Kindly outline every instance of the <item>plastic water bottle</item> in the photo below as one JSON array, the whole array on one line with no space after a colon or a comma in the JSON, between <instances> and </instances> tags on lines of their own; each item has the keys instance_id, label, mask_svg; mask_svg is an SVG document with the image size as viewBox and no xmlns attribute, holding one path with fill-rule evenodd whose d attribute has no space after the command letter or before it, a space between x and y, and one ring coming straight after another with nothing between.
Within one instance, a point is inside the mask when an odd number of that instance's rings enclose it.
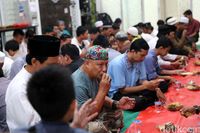
<instances>
[{"instance_id":1,"label":"plastic water bottle","mask_svg":"<svg viewBox=\"0 0 200 133\"><path fill-rule=\"evenodd\" d=\"M19 13L20 21L24 22L25 21L25 17L24 6L21 4L19 4Z\"/></svg>"},{"instance_id":2,"label":"plastic water bottle","mask_svg":"<svg viewBox=\"0 0 200 133\"><path fill-rule=\"evenodd\" d=\"M160 113L161 112L161 108L162 104L160 101L155 101L154 103L155 107L155 111L156 113Z\"/></svg>"},{"instance_id":3,"label":"plastic water bottle","mask_svg":"<svg viewBox=\"0 0 200 133\"><path fill-rule=\"evenodd\" d=\"M133 121L134 125L134 132L132 133L141 133L141 120L135 120Z\"/></svg>"},{"instance_id":4,"label":"plastic water bottle","mask_svg":"<svg viewBox=\"0 0 200 133\"><path fill-rule=\"evenodd\" d=\"M176 80L175 85L176 90L182 89L181 88L182 86L180 82L178 80L177 82Z\"/></svg>"},{"instance_id":5,"label":"plastic water bottle","mask_svg":"<svg viewBox=\"0 0 200 133\"><path fill-rule=\"evenodd\" d=\"M17 22L20 23L26 23L31 24L30 14L29 5L28 1L27 0L25 1L18 1L17 3L18 9Z\"/></svg>"}]
</instances>

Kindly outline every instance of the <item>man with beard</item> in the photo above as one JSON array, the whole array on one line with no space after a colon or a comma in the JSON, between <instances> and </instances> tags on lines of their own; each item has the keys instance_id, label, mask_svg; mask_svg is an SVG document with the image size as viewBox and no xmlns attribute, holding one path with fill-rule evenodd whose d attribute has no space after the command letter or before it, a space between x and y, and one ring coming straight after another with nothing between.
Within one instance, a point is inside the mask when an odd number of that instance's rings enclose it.
<instances>
[{"instance_id":1,"label":"man with beard","mask_svg":"<svg viewBox=\"0 0 200 133\"><path fill-rule=\"evenodd\" d=\"M84 64L76 71L72 74L73 79L76 92L76 98L80 107L87 100L91 98L96 102L97 102L96 107L93 112L99 112L100 115L95 119L95 123L94 121L89 123L87 129L91 132L97 133L101 132L105 132L106 133L110 131L115 131L123 127L122 111L116 109L131 109L133 108L135 103L134 99L126 97L123 97L118 101L113 100L108 97L107 96L110 86L110 78L107 73L106 75L108 59L108 54L107 50L97 45L90 48L89 49L86 55Z\"/></svg>"}]
</instances>

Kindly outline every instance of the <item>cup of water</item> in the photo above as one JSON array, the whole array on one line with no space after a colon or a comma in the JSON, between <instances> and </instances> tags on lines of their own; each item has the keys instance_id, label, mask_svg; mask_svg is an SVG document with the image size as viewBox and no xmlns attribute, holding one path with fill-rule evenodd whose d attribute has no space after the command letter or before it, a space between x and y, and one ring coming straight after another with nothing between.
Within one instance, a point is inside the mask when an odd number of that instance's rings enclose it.
<instances>
[{"instance_id":1,"label":"cup of water","mask_svg":"<svg viewBox=\"0 0 200 133\"><path fill-rule=\"evenodd\" d=\"M162 103L159 101L155 101L154 103L155 107L155 111L156 113L160 113L162 108Z\"/></svg>"},{"instance_id":2,"label":"cup of water","mask_svg":"<svg viewBox=\"0 0 200 133\"><path fill-rule=\"evenodd\" d=\"M135 120L133 121L134 125L134 132L132 133L141 133L141 120Z\"/></svg>"},{"instance_id":3,"label":"cup of water","mask_svg":"<svg viewBox=\"0 0 200 133\"><path fill-rule=\"evenodd\" d=\"M182 87L181 83L178 81L177 82L176 80L175 85L176 90L180 90Z\"/></svg>"}]
</instances>

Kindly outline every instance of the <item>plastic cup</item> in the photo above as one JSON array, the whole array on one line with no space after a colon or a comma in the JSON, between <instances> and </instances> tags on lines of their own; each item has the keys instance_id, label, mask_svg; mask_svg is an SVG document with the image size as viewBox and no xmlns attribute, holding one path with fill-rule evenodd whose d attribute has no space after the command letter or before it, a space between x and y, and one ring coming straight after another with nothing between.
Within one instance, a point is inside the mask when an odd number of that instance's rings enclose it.
<instances>
[{"instance_id":1,"label":"plastic cup","mask_svg":"<svg viewBox=\"0 0 200 133\"><path fill-rule=\"evenodd\" d=\"M161 112L162 104L160 101L155 101L154 103L155 107L155 111L156 113L160 113Z\"/></svg>"},{"instance_id":2,"label":"plastic cup","mask_svg":"<svg viewBox=\"0 0 200 133\"><path fill-rule=\"evenodd\" d=\"M141 133L141 120L135 120L133 121L134 125L134 133Z\"/></svg>"},{"instance_id":3,"label":"plastic cup","mask_svg":"<svg viewBox=\"0 0 200 133\"><path fill-rule=\"evenodd\" d=\"M175 82L175 87L177 91L181 89L182 87L181 83L178 81Z\"/></svg>"}]
</instances>

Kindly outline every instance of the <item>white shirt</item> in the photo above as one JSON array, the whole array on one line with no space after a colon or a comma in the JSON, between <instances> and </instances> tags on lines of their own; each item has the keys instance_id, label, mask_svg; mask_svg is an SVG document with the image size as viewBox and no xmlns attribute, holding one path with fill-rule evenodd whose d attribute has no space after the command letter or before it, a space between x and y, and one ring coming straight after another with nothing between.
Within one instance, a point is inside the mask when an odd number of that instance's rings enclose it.
<instances>
[{"instance_id":1,"label":"white shirt","mask_svg":"<svg viewBox=\"0 0 200 133\"><path fill-rule=\"evenodd\" d=\"M20 57L23 57L27 55L27 44L23 41L19 46L19 50L16 52L14 56L10 56L8 52L6 52L7 57L8 57L14 61L15 60Z\"/></svg>"},{"instance_id":2,"label":"white shirt","mask_svg":"<svg viewBox=\"0 0 200 133\"><path fill-rule=\"evenodd\" d=\"M151 49L155 49L158 39L158 37L156 37L152 38L149 42L147 42L150 48Z\"/></svg>"},{"instance_id":3,"label":"white shirt","mask_svg":"<svg viewBox=\"0 0 200 133\"><path fill-rule=\"evenodd\" d=\"M169 54L169 52L166 56L162 57L164 60L174 61L177 57L179 55L173 54Z\"/></svg>"},{"instance_id":4,"label":"white shirt","mask_svg":"<svg viewBox=\"0 0 200 133\"><path fill-rule=\"evenodd\" d=\"M23 57L27 55L27 43L25 41L21 41L23 42L19 45L20 47L19 48L19 52L18 50L19 54L18 56L20 57Z\"/></svg>"},{"instance_id":5,"label":"white shirt","mask_svg":"<svg viewBox=\"0 0 200 133\"><path fill-rule=\"evenodd\" d=\"M158 62L159 66L170 66L171 64L171 62L169 61L163 60L159 55L158 58Z\"/></svg>"},{"instance_id":6,"label":"white shirt","mask_svg":"<svg viewBox=\"0 0 200 133\"><path fill-rule=\"evenodd\" d=\"M75 45L79 50L79 54L83 53L82 52L82 49L79 47L83 44L80 44L76 37L73 37L71 41L71 44ZM89 46L90 42L88 40L84 40L82 41L85 45L86 50Z\"/></svg>"},{"instance_id":7,"label":"white shirt","mask_svg":"<svg viewBox=\"0 0 200 133\"><path fill-rule=\"evenodd\" d=\"M13 63L13 60L7 57L4 58L4 63L2 68L4 76L4 77L8 78L10 73L11 67Z\"/></svg>"},{"instance_id":8,"label":"white shirt","mask_svg":"<svg viewBox=\"0 0 200 133\"><path fill-rule=\"evenodd\" d=\"M153 37L157 37L158 31L159 30L154 29L150 35Z\"/></svg>"},{"instance_id":9,"label":"white shirt","mask_svg":"<svg viewBox=\"0 0 200 133\"><path fill-rule=\"evenodd\" d=\"M173 54L169 54L169 52L166 56L162 57L158 56L158 63L161 67L161 65L167 65L165 66L171 65L171 61L174 61L177 57L177 55Z\"/></svg>"},{"instance_id":10,"label":"white shirt","mask_svg":"<svg viewBox=\"0 0 200 133\"><path fill-rule=\"evenodd\" d=\"M13 133L13 129L14 130L18 128L27 128L34 125L41 120L37 112L35 111L30 103L27 98L27 94L26 87L27 83L31 76L31 74L23 67L22 69L15 77L10 83L7 89L5 100L7 108L6 107L7 123L11 133Z\"/></svg>"},{"instance_id":11,"label":"white shirt","mask_svg":"<svg viewBox=\"0 0 200 133\"><path fill-rule=\"evenodd\" d=\"M148 42L153 39L153 35L152 37L151 35L146 33L142 33L141 36L146 42Z\"/></svg>"}]
</instances>

